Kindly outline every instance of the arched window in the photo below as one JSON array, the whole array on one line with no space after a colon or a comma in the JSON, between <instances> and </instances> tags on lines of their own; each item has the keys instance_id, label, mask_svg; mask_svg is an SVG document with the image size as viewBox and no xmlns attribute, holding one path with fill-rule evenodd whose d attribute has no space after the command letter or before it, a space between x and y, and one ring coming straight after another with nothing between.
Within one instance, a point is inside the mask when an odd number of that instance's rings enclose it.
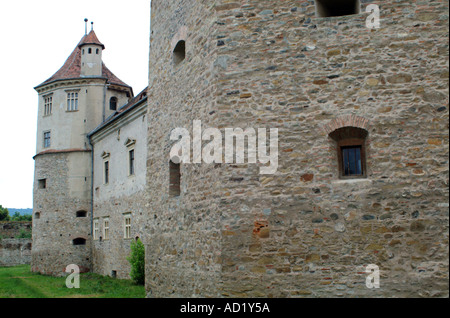
<instances>
[{"instance_id":1,"label":"arched window","mask_svg":"<svg viewBox=\"0 0 450 318\"><path fill-rule=\"evenodd\" d=\"M341 127L330 133L329 136L336 142L337 156L339 168L339 177L343 179L354 178L365 178L367 175L366 152L366 139L368 135L368 131L364 129L356 127Z\"/></svg>"},{"instance_id":2,"label":"arched window","mask_svg":"<svg viewBox=\"0 0 450 318\"><path fill-rule=\"evenodd\" d=\"M180 196L181 192L181 186L180 188L181 178L181 164L179 163L175 163L171 160L169 164L169 172L170 176L169 185L169 194L171 197L175 197Z\"/></svg>"},{"instance_id":3,"label":"arched window","mask_svg":"<svg viewBox=\"0 0 450 318\"><path fill-rule=\"evenodd\" d=\"M117 97L111 97L110 102L110 110L112 110L116 111L117 109L117 105L118 101Z\"/></svg>"},{"instance_id":4,"label":"arched window","mask_svg":"<svg viewBox=\"0 0 450 318\"><path fill-rule=\"evenodd\" d=\"M88 50L88 54L92 54L92 48L89 48Z\"/></svg>"},{"instance_id":5,"label":"arched window","mask_svg":"<svg viewBox=\"0 0 450 318\"><path fill-rule=\"evenodd\" d=\"M96 52L97 56L99 53L99 49L97 47Z\"/></svg>"},{"instance_id":6,"label":"arched window","mask_svg":"<svg viewBox=\"0 0 450 318\"><path fill-rule=\"evenodd\" d=\"M41 212L40 214L40 212L36 212L35 215L35 219L40 219Z\"/></svg>"},{"instance_id":7,"label":"arched window","mask_svg":"<svg viewBox=\"0 0 450 318\"><path fill-rule=\"evenodd\" d=\"M77 211L76 213L76 217L79 218L83 218L87 217L87 211L81 210L82 211Z\"/></svg>"},{"instance_id":8,"label":"arched window","mask_svg":"<svg viewBox=\"0 0 450 318\"><path fill-rule=\"evenodd\" d=\"M73 240L73 245L78 246L82 245L86 245L86 239L82 238L77 238Z\"/></svg>"},{"instance_id":9,"label":"arched window","mask_svg":"<svg viewBox=\"0 0 450 318\"><path fill-rule=\"evenodd\" d=\"M182 40L178 42L174 49L173 54L173 61L175 65L176 66L180 64L186 57L186 51L185 42L186 41Z\"/></svg>"},{"instance_id":10,"label":"arched window","mask_svg":"<svg viewBox=\"0 0 450 318\"><path fill-rule=\"evenodd\" d=\"M319 17L325 17L342 16L356 14L360 13L360 9L361 5L360 0L315 0L316 8L316 15Z\"/></svg>"}]
</instances>

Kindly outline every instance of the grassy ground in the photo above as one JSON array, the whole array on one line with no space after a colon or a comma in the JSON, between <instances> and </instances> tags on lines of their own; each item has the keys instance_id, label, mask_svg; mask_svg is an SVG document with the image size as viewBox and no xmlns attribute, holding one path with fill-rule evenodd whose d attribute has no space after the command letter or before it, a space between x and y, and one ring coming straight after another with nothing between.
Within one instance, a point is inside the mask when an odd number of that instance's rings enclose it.
<instances>
[{"instance_id":1,"label":"grassy ground","mask_svg":"<svg viewBox=\"0 0 450 318\"><path fill-rule=\"evenodd\" d=\"M29 265L0 268L0 298L145 298L145 287L136 285L132 281L115 279L90 273L80 275L80 289L71 289L67 288L65 283L66 279L62 277L58 278L40 275L41 274L31 273Z\"/></svg>"}]
</instances>

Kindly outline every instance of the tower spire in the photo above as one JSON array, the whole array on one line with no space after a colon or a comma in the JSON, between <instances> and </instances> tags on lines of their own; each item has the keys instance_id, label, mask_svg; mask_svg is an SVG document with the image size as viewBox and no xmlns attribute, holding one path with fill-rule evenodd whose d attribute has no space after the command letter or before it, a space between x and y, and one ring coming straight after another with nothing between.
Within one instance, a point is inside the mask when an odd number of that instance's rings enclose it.
<instances>
[{"instance_id":1,"label":"tower spire","mask_svg":"<svg viewBox=\"0 0 450 318\"><path fill-rule=\"evenodd\" d=\"M85 35L87 35L87 25L88 19L86 18L84 19L85 25Z\"/></svg>"}]
</instances>

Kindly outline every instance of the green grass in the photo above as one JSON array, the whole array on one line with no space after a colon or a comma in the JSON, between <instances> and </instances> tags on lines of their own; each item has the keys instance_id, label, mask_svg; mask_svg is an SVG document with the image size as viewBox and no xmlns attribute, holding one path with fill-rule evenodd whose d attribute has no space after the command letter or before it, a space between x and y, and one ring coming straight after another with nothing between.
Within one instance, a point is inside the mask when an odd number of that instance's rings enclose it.
<instances>
[{"instance_id":1,"label":"green grass","mask_svg":"<svg viewBox=\"0 0 450 318\"><path fill-rule=\"evenodd\" d=\"M80 275L80 289L71 289L67 288L65 283L66 277L54 277L46 276L31 272L29 264L22 266L0 268L0 298L145 298L145 290L144 286L139 286L128 280L121 280L90 273Z\"/></svg>"}]
</instances>

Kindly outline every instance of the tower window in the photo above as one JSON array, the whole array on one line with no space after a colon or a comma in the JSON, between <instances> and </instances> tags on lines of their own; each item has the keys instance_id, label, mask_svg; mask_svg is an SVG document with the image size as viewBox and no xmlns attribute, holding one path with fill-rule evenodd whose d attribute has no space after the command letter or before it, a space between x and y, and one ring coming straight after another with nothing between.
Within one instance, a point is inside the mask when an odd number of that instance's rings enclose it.
<instances>
[{"instance_id":1,"label":"tower window","mask_svg":"<svg viewBox=\"0 0 450 318\"><path fill-rule=\"evenodd\" d=\"M110 110L115 110L113 111L117 110L117 105L118 101L117 97L112 97L110 100Z\"/></svg>"},{"instance_id":2,"label":"tower window","mask_svg":"<svg viewBox=\"0 0 450 318\"><path fill-rule=\"evenodd\" d=\"M96 52L97 56L99 53L99 49L97 47Z\"/></svg>"},{"instance_id":3,"label":"tower window","mask_svg":"<svg viewBox=\"0 0 450 318\"><path fill-rule=\"evenodd\" d=\"M36 212L35 215L35 219L40 219L40 212Z\"/></svg>"},{"instance_id":4,"label":"tower window","mask_svg":"<svg viewBox=\"0 0 450 318\"><path fill-rule=\"evenodd\" d=\"M89 48L88 50L88 54L92 54L92 48Z\"/></svg>"},{"instance_id":5,"label":"tower window","mask_svg":"<svg viewBox=\"0 0 450 318\"><path fill-rule=\"evenodd\" d=\"M44 98L44 116L46 116L51 115L52 111L52 96L48 96Z\"/></svg>"},{"instance_id":6,"label":"tower window","mask_svg":"<svg viewBox=\"0 0 450 318\"><path fill-rule=\"evenodd\" d=\"M319 17L329 17L342 16L356 14L360 13L360 0L315 0L316 8L316 15Z\"/></svg>"},{"instance_id":7,"label":"tower window","mask_svg":"<svg viewBox=\"0 0 450 318\"><path fill-rule=\"evenodd\" d=\"M172 161L170 161L169 166L170 173L169 188L169 194L171 197L175 197L180 196L181 192L181 186L180 188L181 178L181 164L179 163L177 164Z\"/></svg>"},{"instance_id":8,"label":"tower window","mask_svg":"<svg viewBox=\"0 0 450 318\"><path fill-rule=\"evenodd\" d=\"M76 217L79 218L83 218L87 217L87 211L77 211L76 213Z\"/></svg>"},{"instance_id":9,"label":"tower window","mask_svg":"<svg viewBox=\"0 0 450 318\"><path fill-rule=\"evenodd\" d=\"M129 175L131 176L135 174L135 153L134 149L133 149L129 151Z\"/></svg>"},{"instance_id":10,"label":"tower window","mask_svg":"<svg viewBox=\"0 0 450 318\"><path fill-rule=\"evenodd\" d=\"M108 184L109 182L109 161L105 161L104 164L104 184Z\"/></svg>"},{"instance_id":11,"label":"tower window","mask_svg":"<svg viewBox=\"0 0 450 318\"><path fill-rule=\"evenodd\" d=\"M77 246L82 245L86 245L86 239L82 238L77 238L73 240L73 245Z\"/></svg>"},{"instance_id":12,"label":"tower window","mask_svg":"<svg viewBox=\"0 0 450 318\"><path fill-rule=\"evenodd\" d=\"M51 132L47 131L48 132L44 132L44 148L49 148L51 145Z\"/></svg>"},{"instance_id":13,"label":"tower window","mask_svg":"<svg viewBox=\"0 0 450 318\"><path fill-rule=\"evenodd\" d=\"M178 42L173 52L173 61L175 65L176 66L180 64L186 57L186 52L185 41L182 40Z\"/></svg>"},{"instance_id":14,"label":"tower window","mask_svg":"<svg viewBox=\"0 0 450 318\"><path fill-rule=\"evenodd\" d=\"M76 92L69 92L67 96L67 110L70 111L77 111L78 109L78 93Z\"/></svg>"},{"instance_id":15,"label":"tower window","mask_svg":"<svg viewBox=\"0 0 450 318\"><path fill-rule=\"evenodd\" d=\"M345 127L336 130L330 134L330 137L336 141L337 145L337 152L340 178L344 179L353 178L364 178L367 176L366 159L366 140L368 133L366 130L354 127Z\"/></svg>"}]
</instances>

